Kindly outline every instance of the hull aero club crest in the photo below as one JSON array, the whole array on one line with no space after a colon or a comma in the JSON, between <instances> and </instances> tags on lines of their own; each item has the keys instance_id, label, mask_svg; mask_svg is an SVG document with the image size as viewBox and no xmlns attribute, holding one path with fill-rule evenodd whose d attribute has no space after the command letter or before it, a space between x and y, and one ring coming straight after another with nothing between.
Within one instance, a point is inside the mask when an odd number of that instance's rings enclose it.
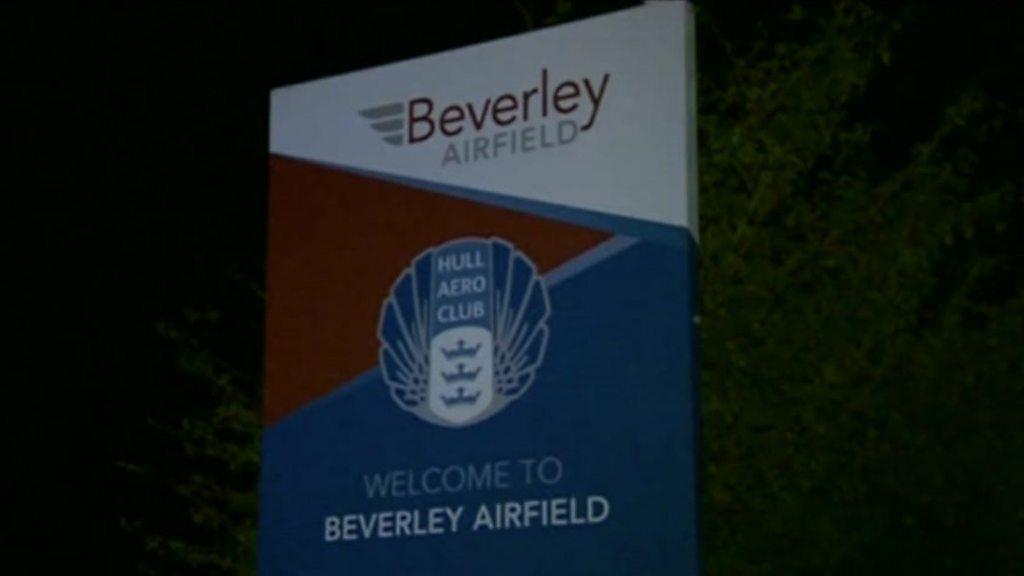
<instances>
[{"instance_id":1,"label":"hull aero club crest","mask_svg":"<svg viewBox=\"0 0 1024 576\"><path fill-rule=\"evenodd\" d=\"M551 310L546 289L531 260L502 239L460 238L421 253L397 280L383 306L379 327L381 371L392 397L400 407L433 424L450 427L467 426L487 419L528 390L542 361L548 337L547 319Z\"/></svg>"}]
</instances>

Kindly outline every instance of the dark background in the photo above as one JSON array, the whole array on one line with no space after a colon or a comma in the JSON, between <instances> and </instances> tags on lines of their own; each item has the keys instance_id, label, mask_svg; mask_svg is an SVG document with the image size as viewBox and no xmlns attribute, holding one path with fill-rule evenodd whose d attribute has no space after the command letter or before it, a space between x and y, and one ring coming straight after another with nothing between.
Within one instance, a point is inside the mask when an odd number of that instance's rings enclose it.
<instances>
[{"instance_id":1,"label":"dark background","mask_svg":"<svg viewBox=\"0 0 1024 576\"><path fill-rule=\"evenodd\" d=\"M1 9L5 42L3 95L8 151L4 154L3 255L8 361L5 364L0 555L26 566L17 573L52 573L58 567L88 568L104 573L160 572L168 552L155 552L131 520L144 518L148 534L189 532L175 489L137 478L125 471L138 462L153 462L187 478L194 460L182 456L173 436L153 432L209 401L196 381L181 377L182 350L162 325L201 331L202 346L213 348L241 377L244 401L257 404L263 337L259 296L264 272L268 94L271 87L339 73L512 34L629 5L629 2L380 2L330 7L225 3L101 6L25 3ZM870 118L882 133L872 143L875 169L902 162L912 145L933 129L943 108L969 83L979 83L994 100L1013 101L1019 89L1021 10L994 3L914 3L895 8L876 2L876 10L904 23L892 42L892 64L872 75L865 96L850 105L851 114ZM766 37L804 42L805 28L787 23L792 3L740 2L700 4L698 53L702 86L725 79L731 55L744 53ZM1007 233L987 239L979 249L1006 253L990 282L994 301L1020 292L1020 191L1016 123L996 135L1001 143L985 153L980 178L1010 181L1016 210ZM967 544L943 565L948 573L965 573L982 544L999 559L986 565L998 572L1022 567L1019 552L1024 506L991 520L993 530L969 530ZM751 560L740 573L778 573L772 569L772 553L781 556L800 551L800 542L773 541L763 526L729 541ZM1008 407L1024 405L1015 364L994 401ZM956 503L954 523L985 527L991 507L972 518L970 501ZM1019 445L1008 440L995 451L1001 459L1024 459ZM906 566L924 565L927 547L913 546ZM212 313L228 319L195 329L195 316ZM997 356L1011 362L1021 342L1007 341ZM253 490L251 471L242 473L232 491ZM922 475L949 472L934 462L921 460ZM705 514L713 522L721 502L705 503ZM1000 491L1022 476L994 478ZM828 6L808 10L810 20L826 13ZM935 494L934 506L942 507L947 495ZM932 422L935 431L958 423ZM986 484L968 484L983 494Z\"/></svg>"}]
</instances>

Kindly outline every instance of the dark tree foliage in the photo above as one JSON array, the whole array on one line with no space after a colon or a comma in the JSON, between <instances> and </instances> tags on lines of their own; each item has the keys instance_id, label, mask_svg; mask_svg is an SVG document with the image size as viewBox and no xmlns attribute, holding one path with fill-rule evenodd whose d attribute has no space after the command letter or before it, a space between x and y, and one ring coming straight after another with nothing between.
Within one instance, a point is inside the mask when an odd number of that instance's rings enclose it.
<instances>
[{"instance_id":1,"label":"dark tree foliage","mask_svg":"<svg viewBox=\"0 0 1024 576\"><path fill-rule=\"evenodd\" d=\"M1024 118L1014 64L1020 54L1008 13L924 6L886 13L853 1L810 12L796 5L737 45L705 13L704 41L719 44L722 68L707 73L701 86L700 129L704 466L704 549L710 574L793 574L1020 573L1024 568L1024 508L1019 492L1024 483L1024 433L1020 425L1024 383L1024 287L1021 282L1022 181L1014 152Z\"/></svg>"},{"instance_id":2,"label":"dark tree foliage","mask_svg":"<svg viewBox=\"0 0 1024 576\"><path fill-rule=\"evenodd\" d=\"M239 285L240 306L225 306L234 317L213 311L185 310L178 319L158 323L157 330L174 349L177 357L179 396L187 399L187 404L169 412L166 417L150 416L152 441L146 443L161 450L133 461L118 462L137 488L167 506L144 505L143 512L130 511L121 518L123 528L139 540L145 559L137 565L141 574L254 574L256 561L257 489L260 427L259 374L235 368L250 365L251 358L231 358L232 336L250 337L261 332L258 325L262 300L256 290ZM246 327L246 334L231 334L231 327Z\"/></svg>"},{"instance_id":3,"label":"dark tree foliage","mask_svg":"<svg viewBox=\"0 0 1024 576\"><path fill-rule=\"evenodd\" d=\"M844 1L803 6L707 4L698 9L701 242L702 547L707 574L1024 574L1024 414L1024 305L1021 174L1017 165L1024 109L1018 96L1021 10L961 3L892 5ZM179 368L178 388L165 410L151 416L142 446L118 460L136 504L119 515L139 545L144 573L251 574L254 570L259 421L259 362L253 359L261 334L260 289L235 280L208 303L159 322L158 329ZM572 19L612 7L560 1L505 4L513 31Z\"/></svg>"}]
</instances>

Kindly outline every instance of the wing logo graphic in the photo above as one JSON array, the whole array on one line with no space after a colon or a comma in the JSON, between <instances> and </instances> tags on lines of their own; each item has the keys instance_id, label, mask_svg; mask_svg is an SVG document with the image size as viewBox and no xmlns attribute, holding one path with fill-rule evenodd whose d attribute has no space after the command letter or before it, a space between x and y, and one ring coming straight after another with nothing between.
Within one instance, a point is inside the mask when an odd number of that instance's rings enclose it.
<instances>
[{"instance_id":1,"label":"wing logo graphic","mask_svg":"<svg viewBox=\"0 0 1024 576\"><path fill-rule=\"evenodd\" d=\"M404 109L404 103L398 102L364 109L359 111L359 115L371 122L371 127L382 136L383 141L394 146L401 146L404 141L405 120L403 115Z\"/></svg>"},{"instance_id":2,"label":"wing logo graphic","mask_svg":"<svg viewBox=\"0 0 1024 576\"><path fill-rule=\"evenodd\" d=\"M529 257L501 238L460 238L422 252L401 274L383 303L378 332L380 342L379 361L385 383L396 405L430 423L447 427L463 427L478 423L497 413L528 391L544 358L549 332L547 324L551 309L545 284Z\"/></svg>"}]
</instances>

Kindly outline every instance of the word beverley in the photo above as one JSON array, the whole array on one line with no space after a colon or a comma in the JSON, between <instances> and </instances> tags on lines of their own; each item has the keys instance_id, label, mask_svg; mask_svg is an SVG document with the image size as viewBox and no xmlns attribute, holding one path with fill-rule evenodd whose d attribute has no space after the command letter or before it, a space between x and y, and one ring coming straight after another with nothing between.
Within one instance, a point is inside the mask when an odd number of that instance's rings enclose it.
<instances>
[{"instance_id":1,"label":"word beverley","mask_svg":"<svg viewBox=\"0 0 1024 576\"><path fill-rule=\"evenodd\" d=\"M568 115L580 110L588 111L588 119L579 129L585 131L592 127L598 115L610 77L609 73L603 74L599 86L585 76L579 81L569 79L561 82L550 90L548 69L543 68L539 85L514 93L506 93L475 102L453 103L446 106L435 116L435 102L429 97L413 98L408 103L408 143L413 144L427 141L438 132L448 137L456 136L466 131L480 132L493 126L505 127L517 122L528 122L533 117L546 118L553 114Z\"/></svg>"}]
</instances>

